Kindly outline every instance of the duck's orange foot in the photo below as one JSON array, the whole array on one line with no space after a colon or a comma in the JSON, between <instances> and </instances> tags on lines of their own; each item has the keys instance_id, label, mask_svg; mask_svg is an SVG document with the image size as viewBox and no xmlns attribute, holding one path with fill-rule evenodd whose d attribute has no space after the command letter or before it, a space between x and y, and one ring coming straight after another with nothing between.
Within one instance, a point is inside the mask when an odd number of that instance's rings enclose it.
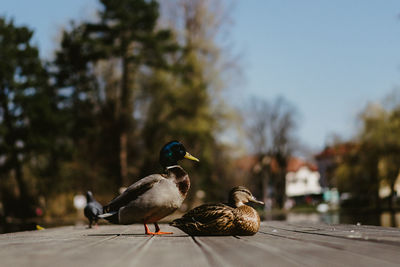
<instances>
[{"instance_id":1,"label":"duck's orange foot","mask_svg":"<svg viewBox=\"0 0 400 267\"><path fill-rule=\"evenodd\" d=\"M159 235L170 234L174 234L171 232L164 232L160 231L160 229L157 223L154 223L156 229L155 230L157 231L153 232L150 232L150 231L147 225L145 224L144 223L145 230L145 234L148 235Z\"/></svg>"},{"instance_id":2,"label":"duck's orange foot","mask_svg":"<svg viewBox=\"0 0 400 267\"><path fill-rule=\"evenodd\" d=\"M145 234L150 235L160 235L169 234L173 234L173 232L164 232L158 231L160 232L148 232Z\"/></svg>"}]
</instances>

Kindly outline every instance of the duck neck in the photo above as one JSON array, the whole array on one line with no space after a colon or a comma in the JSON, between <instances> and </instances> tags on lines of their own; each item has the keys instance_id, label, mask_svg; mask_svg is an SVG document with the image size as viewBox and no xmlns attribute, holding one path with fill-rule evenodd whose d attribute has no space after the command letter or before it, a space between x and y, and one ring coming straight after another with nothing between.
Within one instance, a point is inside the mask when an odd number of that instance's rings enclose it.
<instances>
[{"instance_id":1,"label":"duck neck","mask_svg":"<svg viewBox=\"0 0 400 267\"><path fill-rule=\"evenodd\" d=\"M169 179L172 179L178 182L182 180L183 179L188 176L186 172L181 166L177 165L174 165L166 167L166 172Z\"/></svg>"},{"instance_id":2,"label":"duck neck","mask_svg":"<svg viewBox=\"0 0 400 267\"><path fill-rule=\"evenodd\" d=\"M229 203L230 206L236 208L238 208L245 205L242 201L238 200L230 200Z\"/></svg>"},{"instance_id":3,"label":"duck neck","mask_svg":"<svg viewBox=\"0 0 400 267\"><path fill-rule=\"evenodd\" d=\"M239 201L236 201L235 205L237 208L241 207L245 205L242 201L238 200Z\"/></svg>"},{"instance_id":4,"label":"duck neck","mask_svg":"<svg viewBox=\"0 0 400 267\"><path fill-rule=\"evenodd\" d=\"M166 168L167 174L167 178L174 181L180 192L182 196L186 196L187 193L190 187L190 180L188 175L184 169L181 166L177 165L173 165L175 166L170 166Z\"/></svg>"},{"instance_id":5,"label":"duck neck","mask_svg":"<svg viewBox=\"0 0 400 267\"><path fill-rule=\"evenodd\" d=\"M236 194L230 194L229 197L228 202L231 207L237 208L243 206L244 204L241 198Z\"/></svg>"},{"instance_id":6,"label":"duck neck","mask_svg":"<svg viewBox=\"0 0 400 267\"><path fill-rule=\"evenodd\" d=\"M168 171L169 170L175 168L182 168L180 166L176 164L176 165L167 166L165 169Z\"/></svg>"}]
</instances>

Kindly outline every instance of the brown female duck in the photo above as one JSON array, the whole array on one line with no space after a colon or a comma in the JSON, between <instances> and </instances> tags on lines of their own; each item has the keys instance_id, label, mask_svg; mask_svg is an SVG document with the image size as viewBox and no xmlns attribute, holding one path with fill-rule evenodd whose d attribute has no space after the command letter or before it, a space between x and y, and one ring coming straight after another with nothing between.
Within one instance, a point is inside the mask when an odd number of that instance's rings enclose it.
<instances>
[{"instance_id":1,"label":"brown female duck","mask_svg":"<svg viewBox=\"0 0 400 267\"><path fill-rule=\"evenodd\" d=\"M258 231L260 224L260 218L257 212L252 207L245 205L245 203L252 202L263 204L263 202L256 200L249 190L241 185L232 189L229 194L229 204L206 204L195 208L186 213L183 217L175 220L169 224L180 229L186 233L193 236L224 235L254 235Z\"/></svg>"}]
</instances>

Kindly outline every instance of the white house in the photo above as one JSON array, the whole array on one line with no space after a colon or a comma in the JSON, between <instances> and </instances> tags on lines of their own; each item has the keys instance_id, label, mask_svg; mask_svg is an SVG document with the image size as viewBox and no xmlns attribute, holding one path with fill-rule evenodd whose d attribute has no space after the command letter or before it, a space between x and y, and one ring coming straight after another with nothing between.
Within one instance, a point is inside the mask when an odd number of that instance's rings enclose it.
<instances>
[{"instance_id":1,"label":"white house","mask_svg":"<svg viewBox=\"0 0 400 267\"><path fill-rule=\"evenodd\" d=\"M317 194L322 194L322 189L320 185L320 174L315 166L300 159L296 158L291 158L289 162L286 177L286 193L287 197L292 197L308 195Z\"/></svg>"}]
</instances>

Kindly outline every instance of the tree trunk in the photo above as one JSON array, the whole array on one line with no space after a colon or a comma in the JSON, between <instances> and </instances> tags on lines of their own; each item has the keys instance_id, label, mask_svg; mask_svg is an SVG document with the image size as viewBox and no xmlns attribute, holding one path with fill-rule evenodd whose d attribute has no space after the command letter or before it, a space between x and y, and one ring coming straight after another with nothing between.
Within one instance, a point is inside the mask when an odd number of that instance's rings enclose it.
<instances>
[{"instance_id":1,"label":"tree trunk","mask_svg":"<svg viewBox=\"0 0 400 267\"><path fill-rule=\"evenodd\" d=\"M34 216L33 209L34 202L33 204L32 202L32 198L30 197L30 193L27 187L23 177L23 172L21 164L15 155L14 160L14 164L15 178L17 182L19 193L19 202L17 214L19 218L28 218Z\"/></svg>"},{"instance_id":2,"label":"tree trunk","mask_svg":"<svg viewBox=\"0 0 400 267\"><path fill-rule=\"evenodd\" d=\"M393 181L391 181L390 186L391 193L390 193L388 206L390 211L394 211L394 204L393 206L395 199L395 180Z\"/></svg>"},{"instance_id":3,"label":"tree trunk","mask_svg":"<svg viewBox=\"0 0 400 267\"><path fill-rule=\"evenodd\" d=\"M127 157L128 153L127 148L127 133L125 132L121 132L120 135L120 151L119 155L120 161L120 169L121 185L123 186L127 186L129 181L128 180L128 166Z\"/></svg>"},{"instance_id":4,"label":"tree trunk","mask_svg":"<svg viewBox=\"0 0 400 267\"><path fill-rule=\"evenodd\" d=\"M286 175L287 165L288 161L286 157L278 153L275 157L276 160L278 165L277 179L276 184L276 198L278 206L282 209L286 200Z\"/></svg>"},{"instance_id":5,"label":"tree trunk","mask_svg":"<svg viewBox=\"0 0 400 267\"><path fill-rule=\"evenodd\" d=\"M130 128L131 118L133 111L132 99L131 76L131 65L128 60L126 54L122 58L122 76L120 105L120 122L119 143L120 145L119 150L119 154L120 176L121 186L127 186L129 182L128 177L128 133Z\"/></svg>"},{"instance_id":6,"label":"tree trunk","mask_svg":"<svg viewBox=\"0 0 400 267\"><path fill-rule=\"evenodd\" d=\"M17 184L19 192L19 204L16 208L16 214L21 218L25 218L30 217L30 207L32 206L26 184L23 178L22 166L18 158L18 150L16 146L16 135L9 109L7 103L7 97L2 87L0 93L1 104L3 111L3 119L8 131L8 132L3 141L7 142L11 149L8 151L10 166L8 170L15 170L15 177Z\"/></svg>"},{"instance_id":7,"label":"tree trunk","mask_svg":"<svg viewBox=\"0 0 400 267\"><path fill-rule=\"evenodd\" d=\"M285 206L284 205L286 199L286 195L285 188L286 183L285 179L286 179L285 175L285 171L279 171L279 173L277 177L278 179L276 189L277 193L276 197L277 203L280 209L281 209Z\"/></svg>"},{"instance_id":8,"label":"tree trunk","mask_svg":"<svg viewBox=\"0 0 400 267\"><path fill-rule=\"evenodd\" d=\"M375 201L375 207L377 211L380 211L381 209L381 200L379 194L379 184L377 187L377 191L376 189L374 193L375 197L374 195Z\"/></svg>"},{"instance_id":9,"label":"tree trunk","mask_svg":"<svg viewBox=\"0 0 400 267\"><path fill-rule=\"evenodd\" d=\"M373 194L374 196L375 208L378 211L382 210L381 209L381 200L379 194L379 178L378 167L378 162L379 161L375 160L370 164L371 168L370 170L371 184L372 184L374 193Z\"/></svg>"}]
</instances>

